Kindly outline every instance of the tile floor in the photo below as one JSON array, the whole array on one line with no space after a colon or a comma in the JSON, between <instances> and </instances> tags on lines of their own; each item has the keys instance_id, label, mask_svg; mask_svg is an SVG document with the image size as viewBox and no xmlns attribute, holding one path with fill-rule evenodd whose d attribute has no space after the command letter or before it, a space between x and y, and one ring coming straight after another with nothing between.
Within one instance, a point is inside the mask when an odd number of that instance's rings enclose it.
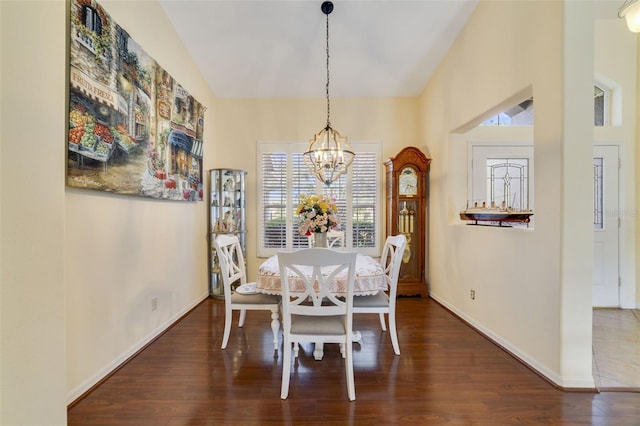
<instances>
[{"instance_id":1,"label":"tile floor","mask_svg":"<svg viewBox=\"0 0 640 426\"><path fill-rule=\"evenodd\" d=\"M593 373L596 386L601 390L635 390L640 391L640 310L600 308L594 308L593 313Z\"/></svg>"}]
</instances>

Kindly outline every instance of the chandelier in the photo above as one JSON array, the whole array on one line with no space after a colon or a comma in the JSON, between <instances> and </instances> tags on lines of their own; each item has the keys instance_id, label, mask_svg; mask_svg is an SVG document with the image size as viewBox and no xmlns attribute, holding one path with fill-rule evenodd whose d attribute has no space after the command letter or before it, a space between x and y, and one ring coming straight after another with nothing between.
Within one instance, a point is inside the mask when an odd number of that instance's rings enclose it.
<instances>
[{"instance_id":1,"label":"chandelier","mask_svg":"<svg viewBox=\"0 0 640 426\"><path fill-rule=\"evenodd\" d=\"M640 1L636 0L625 0L625 1L618 11L618 17L620 18L624 17L626 21L628 27L630 31L635 32L640 32Z\"/></svg>"},{"instance_id":2,"label":"chandelier","mask_svg":"<svg viewBox=\"0 0 640 426\"><path fill-rule=\"evenodd\" d=\"M310 171L319 180L328 186L342 175L347 173L349 167L353 161L355 155L346 138L337 131L331 127L330 118L329 75L329 15L333 10L333 3L329 1L324 1L321 6L322 11L326 16L326 73L327 77L326 86L327 116L326 126L310 139L310 144L307 150L303 155L304 160Z\"/></svg>"}]
</instances>

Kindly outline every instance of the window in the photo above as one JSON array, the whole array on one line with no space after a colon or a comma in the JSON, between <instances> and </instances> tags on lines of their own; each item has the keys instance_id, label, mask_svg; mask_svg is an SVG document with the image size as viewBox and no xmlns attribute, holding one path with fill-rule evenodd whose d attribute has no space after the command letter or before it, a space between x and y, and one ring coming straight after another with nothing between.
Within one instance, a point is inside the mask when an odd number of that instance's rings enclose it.
<instances>
[{"instance_id":1,"label":"window","mask_svg":"<svg viewBox=\"0 0 640 426\"><path fill-rule=\"evenodd\" d=\"M529 99L502 112L484 121L481 126L533 126L533 97ZM594 90L594 126L608 126L610 121L609 117L611 100L611 90L602 84L596 83L593 88Z\"/></svg>"},{"instance_id":2,"label":"window","mask_svg":"<svg viewBox=\"0 0 640 426\"><path fill-rule=\"evenodd\" d=\"M530 98L516 105L501 113L484 121L480 126L533 126L533 115L534 111L533 102L533 98Z\"/></svg>"},{"instance_id":3,"label":"window","mask_svg":"<svg viewBox=\"0 0 640 426\"><path fill-rule=\"evenodd\" d=\"M528 209L529 202L528 185L528 168L529 158L490 158L486 160L487 174L487 192L488 198L487 205L503 206L518 210Z\"/></svg>"},{"instance_id":4,"label":"window","mask_svg":"<svg viewBox=\"0 0 640 426\"><path fill-rule=\"evenodd\" d=\"M533 209L533 190L532 186L533 180L532 174L533 166L533 145L527 144L503 143L505 144L491 143L470 142L470 150L471 172L469 176L469 196L468 205L472 207L476 203L481 206L483 202L488 206L507 207L517 210Z\"/></svg>"},{"instance_id":5,"label":"window","mask_svg":"<svg viewBox=\"0 0 640 426\"><path fill-rule=\"evenodd\" d=\"M102 21L97 11L93 8L89 6L85 5L82 10L82 21L85 27L90 30L94 32L98 35L102 35Z\"/></svg>"},{"instance_id":6,"label":"window","mask_svg":"<svg viewBox=\"0 0 640 426\"><path fill-rule=\"evenodd\" d=\"M594 87L594 126L609 126L610 96L610 90L603 85L597 84Z\"/></svg>"},{"instance_id":7,"label":"window","mask_svg":"<svg viewBox=\"0 0 640 426\"><path fill-rule=\"evenodd\" d=\"M258 142L258 172L261 177L258 190L258 256L264 257L276 254L278 250L308 247L307 237L300 235L297 229L298 218L294 215L300 194L324 194L337 199L338 213L341 223L340 229L346 233L345 246L370 255L377 255L380 223L380 143L351 143L356 155L347 175L343 175L328 188L310 174L301 154L309 147L304 143L276 143Z\"/></svg>"}]
</instances>

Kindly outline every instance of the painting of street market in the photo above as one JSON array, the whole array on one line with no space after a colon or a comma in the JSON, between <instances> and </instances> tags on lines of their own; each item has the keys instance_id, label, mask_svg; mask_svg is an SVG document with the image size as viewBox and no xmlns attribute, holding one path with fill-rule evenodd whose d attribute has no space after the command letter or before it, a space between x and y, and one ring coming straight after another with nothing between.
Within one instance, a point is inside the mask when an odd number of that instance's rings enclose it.
<instances>
[{"instance_id":1,"label":"painting of street market","mask_svg":"<svg viewBox=\"0 0 640 426\"><path fill-rule=\"evenodd\" d=\"M95 0L72 0L71 5L69 76L69 114L67 184L74 187L169 200L198 201L203 199L202 143L205 108L198 102L162 68L120 27L111 18Z\"/></svg>"}]
</instances>

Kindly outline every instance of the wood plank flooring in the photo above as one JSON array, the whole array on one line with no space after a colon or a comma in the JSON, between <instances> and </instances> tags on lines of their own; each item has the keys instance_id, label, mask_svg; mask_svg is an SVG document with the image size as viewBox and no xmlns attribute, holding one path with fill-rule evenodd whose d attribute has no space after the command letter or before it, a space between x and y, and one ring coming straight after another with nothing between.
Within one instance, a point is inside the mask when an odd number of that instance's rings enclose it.
<instances>
[{"instance_id":1,"label":"wood plank flooring","mask_svg":"<svg viewBox=\"0 0 640 426\"><path fill-rule=\"evenodd\" d=\"M376 425L380 424L483 425L521 424L534 425L640 425L640 393L622 392L568 392L557 389L429 298L402 298L398 300L398 319L401 356L394 356L388 333L380 330L377 315L355 316L355 329L362 331L363 344L354 343L356 402L347 400L343 363L336 345L326 345L323 361L314 361L311 345L302 345L298 361L293 366L288 400L280 400L282 350L274 353L268 312L248 312L245 327L238 329L236 313L227 350L220 350L225 306L222 301L208 298L163 335L68 410L68 425L100 425L272 425Z\"/></svg>"}]
</instances>

